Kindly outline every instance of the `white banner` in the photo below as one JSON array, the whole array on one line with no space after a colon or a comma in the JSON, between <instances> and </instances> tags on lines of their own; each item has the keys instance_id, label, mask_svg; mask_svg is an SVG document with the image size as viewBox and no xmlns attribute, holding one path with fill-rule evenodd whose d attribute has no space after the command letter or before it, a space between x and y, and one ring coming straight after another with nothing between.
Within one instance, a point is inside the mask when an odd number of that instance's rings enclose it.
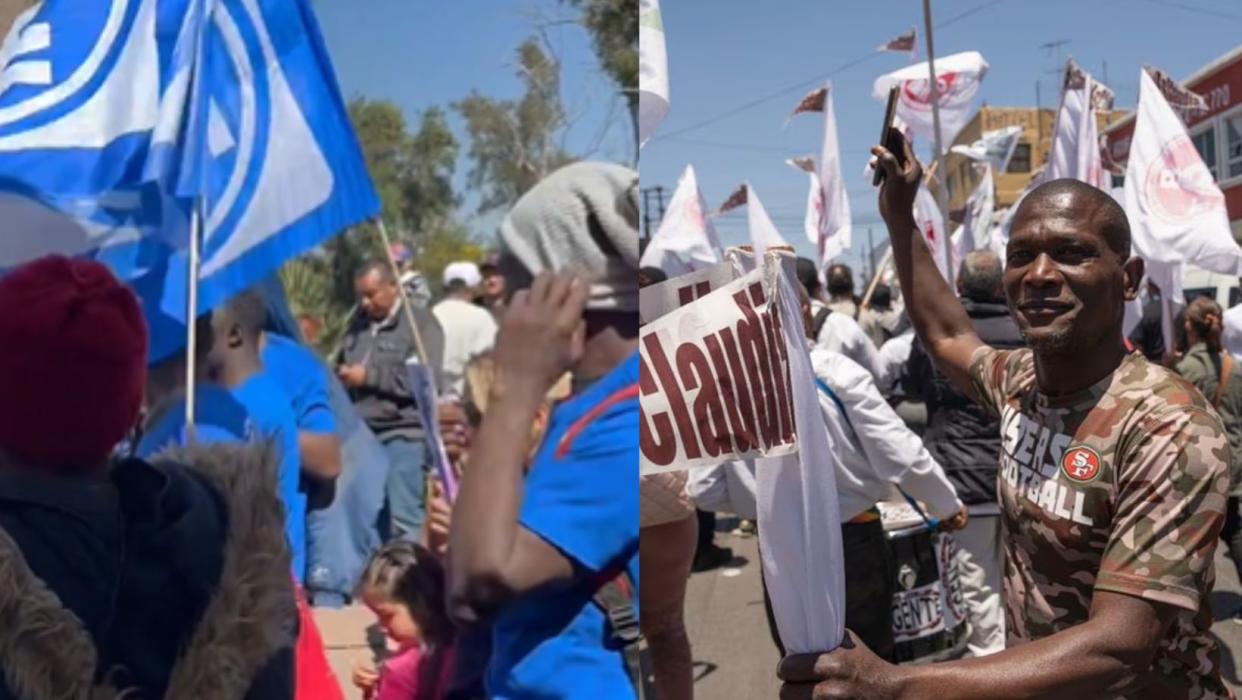
<instances>
[{"instance_id":1,"label":"white banner","mask_svg":"<svg viewBox=\"0 0 1242 700\"><path fill-rule=\"evenodd\" d=\"M748 216L748 228L754 253L757 259L761 260L768 248L791 247L781 235L771 220L753 188L747 182L746 189L747 210Z\"/></svg>"},{"instance_id":2,"label":"white banner","mask_svg":"<svg viewBox=\"0 0 1242 700\"><path fill-rule=\"evenodd\" d=\"M976 167L983 172L979 183L968 199L962 223L962 230L967 233L967 252L988 248L991 242L995 205L995 191L993 174L990 166L986 162ZM956 263L960 264L960 258Z\"/></svg>"},{"instance_id":3,"label":"white banner","mask_svg":"<svg viewBox=\"0 0 1242 700\"><path fill-rule=\"evenodd\" d=\"M775 289L765 287L762 267L644 326L641 331L640 474L713 466L728 460L794 454L797 449L787 346L781 327L782 321Z\"/></svg>"},{"instance_id":4,"label":"white banner","mask_svg":"<svg viewBox=\"0 0 1242 700\"><path fill-rule=\"evenodd\" d=\"M640 0L639 15L639 138L640 148L648 141L669 110L669 84L664 30L658 0Z\"/></svg>"},{"instance_id":5,"label":"white banner","mask_svg":"<svg viewBox=\"0 0 1242 700\"><path fill-rule=\"evenodd\" d=\"M694 169L687 165L661 223L640 260L640 266L660 268L671 278L714 265L721 261L721 247L713 224L706 215L707 205L698 186Z\"/></svg>"},{"instance_id":6,"label":"white banner","mask_svg":"<svg viewBox=\"0 0 1242 700\"><path fill-rule=\"evenodd\" d=\"M735 267L731 262L725 261L709 267L675 277L657 284L644 287L639 290L640 309L640 323L645 325L673 311L689 304L732 282L737 276Z\"/></svg>"},{"instance_id":7,"label":"white banner","mask_svg":"<svg viewBox=\"0 0 1242 700\"><path fill-rule=\"evenodd\" d=\"M970 118L972 101L988 68L988 64L980 53L972 51L936 58L935 63L942 143L946 148ZM897 113L915 133L927 137L934 137L928 62L924 61L876 78L873 88L873 98L885 103L889 90L894 84L901 87Z\"/></svg>"},{"instance_id":8,"label":"white banner","mask_svg":"<svg viewBox=\"0 0 1242 700\"><path fill-rule=\"evenodd\" d=\"M1201 268L1229 275L1242 274L1242 251L1232 237L1224 196L1189 137L1183 124L1146 71L1140 71L1139 101L1124 186L1125 210L1130 223L1135 251L1150 262L1171 263L1188 262Z\"/></svg>"}]
</instances>

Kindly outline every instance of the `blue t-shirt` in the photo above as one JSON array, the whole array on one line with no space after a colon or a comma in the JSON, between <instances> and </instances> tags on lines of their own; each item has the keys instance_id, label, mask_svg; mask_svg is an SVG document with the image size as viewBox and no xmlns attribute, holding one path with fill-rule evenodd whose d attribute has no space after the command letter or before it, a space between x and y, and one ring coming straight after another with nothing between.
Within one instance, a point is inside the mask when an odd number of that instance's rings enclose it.
<instances>
[{"instance_id":1,"label":"blue t-shirt","mask_svg":"<svg viewBox=\"0 0 1242 700\"><path fill-rule=\"evenodd\" d=\"M623 565L635 586L638 581L639 526L638 467L638 394L618 395L639 381L639 362L637 353L577 397L560 404L552 413L547 432L527 478L519 523L569 557L581 573L574 589L531 594L509 605L495 621L493 655L487 678L489 696L501 700L532 698L632 700L634 695L621 650L606 647L605 616L593 602L594 589L589 581L610 567ZM580 421L611 397L611 404L583 425ZM570 432L564 456L556 454Z\"/></svg>"},{"instance_id":2,"label":"blue t-shirt","mask_svg":"<svg viewBox=\"0 0 1242 700\"><path fill-rule=\"evenodd\" d=\"M229 391L214 385L204 384L196 387L195 398L195 438L200 443L236 442L249 440L251 428L246 410ZM169 446L185 446L188 442L185 420L185 401L184 396L145 430L136 451L136 455L146 460Z\"/></svg>"},{"instance_id":3,"label":"blue t-shirt","mask_svg":"<svg viewBox=\"0 0 1242 700\"><path fill-rule=\"evenodd\" d=\"M300 459L297 435L297 425L289 399L276 382L264 373L258 373L233 390L233 395L246 409L258 435L275 441L280 454L279 479L279 493L286 510L286 532L293 558L293 573L299 584L303 581L306 570L306 497L300 490Z\"/></svg>"},{"instance_id":4,"label":"blue t-shirt","mask_svg":"<svg viewBox=\"0 0 1242 700\"><path fill-rule=\"evenodd\" d=\"M289 337L270 332L266 336L266 342L262 356L265 373L280 386L291 401L298 429L307 432L321 434L336 434L336 423L329 401L327 369L313 352Z\"/></svg>"}]
</instances>

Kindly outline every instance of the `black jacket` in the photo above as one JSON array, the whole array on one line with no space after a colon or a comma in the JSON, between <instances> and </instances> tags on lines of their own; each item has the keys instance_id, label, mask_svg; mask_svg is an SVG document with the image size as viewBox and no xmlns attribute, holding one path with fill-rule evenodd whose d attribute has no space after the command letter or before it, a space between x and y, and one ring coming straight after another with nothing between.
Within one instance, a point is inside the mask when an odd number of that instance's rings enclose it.
<instances>
[{"instance_id":1,"label":"black jacket","mask_svg":"<svg viewBox=\"0 0 1242 700\"><path fill-rule=\"evenodd\" d=\"M350 396L367 425L384 441L397 436L413 439L422 438L424 430L417 406L412 395L406 361L409 357L417 357L416 346L406 313L399 308L395 316L373 332L370 319L360 312L352 318L341 349L335 360L336 365L363 365L366 369L365 386L349 390ZM413 314L438 387L442 386L442 371L444 347L444 332L433 314L414 303Z\"/></svg>"},{"instance_id":2,"label":"black jacket","mask_svg":"<svg viewBox=\"0 0 1242 700\"><path fill-rule=\"evenodd\" d=\"M932 456L941 464L961 499L967 506L996 502L996 486L1000 446L1000 422L955 388L943 374L936 370L921 341L916 338L908 363L908 390L925 401L928 415L928 426L923 436L925 444ZM1025 344L1004 303L984 304L963 300L963 305L983 343L1002 349L1020 348Z\"/></svg>"},{"instance_id":3,"label":"black jacket","mask_svg":"<svg viewBox=\"0 0 1242 700\"><path fill-rule=\"evenodd\" d=\"M0 472L0 566L6 584L0 588L0 700L50 700L54 698L111 698L119 691L137 691L136 697L152 700L223 696L240 700L292 700L294 695L294 644L297 620L281 506L276 492L276 462L268 449L216 445L177 452L177 456L148 463L130 459L116 464L107 480L64 479Z\"/></svg>"}]
</instances>

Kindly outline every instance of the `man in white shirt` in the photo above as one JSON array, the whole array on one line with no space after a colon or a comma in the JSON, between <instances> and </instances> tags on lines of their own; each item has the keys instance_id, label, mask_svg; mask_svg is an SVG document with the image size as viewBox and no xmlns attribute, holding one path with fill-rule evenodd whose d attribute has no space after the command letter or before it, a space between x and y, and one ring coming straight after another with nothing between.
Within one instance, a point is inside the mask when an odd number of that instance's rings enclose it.
<instances>
[{"instance_id":1,"label":"man in white shirt","mask_svg":"<svg viewBox=\"0 0 1242 700\"><path fill-rule=\"evenodd\" d=\"M834 311L823 301L823 288L817 276L815 263L807 258L797 258L797 275L802 287L811 300L811 318L809 334L814 338L817 347L843 354L868 371L880 386L884 387L878 350L851 315Z\"/></svg>"},{"instance_id":2,"label":"man in white shirt","mask_svg":"<svg viewBox=\"0 0 1242 700\"><path fill-rule=\"evenodd\" d=\"M493 347L498 328L492 314L472 302L482 279L478 266L470 262L453 262L446 267L442 275L446 297L431 310L443 329L445 342L443 372L445 386L442 392L458 397L462 396L464 386L464 370L471 359L488 351Z\"/></svg>"}]
</instances>

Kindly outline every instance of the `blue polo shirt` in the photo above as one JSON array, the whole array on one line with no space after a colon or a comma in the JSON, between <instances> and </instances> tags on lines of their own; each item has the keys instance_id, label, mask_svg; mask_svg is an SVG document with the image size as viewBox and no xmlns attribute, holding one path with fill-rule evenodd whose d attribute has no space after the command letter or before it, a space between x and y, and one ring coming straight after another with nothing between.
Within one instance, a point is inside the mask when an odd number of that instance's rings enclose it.
<instances>
[{"instance_id":1,"label":"blue polo shirt","mask_svg":"<svg viewBox=\"0 0 1242 700\"><path fill-rule=\"evenodd\" d=\"M228 391L215 385L205 384L196 387L195 406L195 438L200 443L240 442L249 439L251 428L246 410ZM148 426L136 450L137 457L148 459L167 447L176 446L186 446L188 442L185 419L185 401L184 396Z\"/></svg>"},{"instance_id":2,"label":"blue polo shirt","mask_svg":"<svg viewBox=\"0 0 1242 700\"><path fill-rule=\"evenodd\" d=\"M636 586L638 581L639 526L638 467L638 394L622 394L639 381L639 362L637 353L581 394L560 404L551 414L548 429L525 483L525 494L519 518L521 526L548 542L573 561L580 577L573 589L530 594L506 607L495 622L493 655L487 678L489 696L498 700L551 699L633 700L634 695L621 650L606 648L605 616L593 602L592 578L611 567L622 564Z\"/></svg>"},{"instance_id":3,"label":"blue polo shirt","mask_svg":"<svg viewBox=\"0 0 1242 700\"><path fill-rule=\"evenodd\" d=\"M286 511L286 532L292 554L294 576L300 584L306 574L306 497L300 490L300 458L297 435L297 426L290 401L278 384L265 373L258 373L232 390L233 397L244 406L258 434L274 441L279 452L278 490Z\"/></svg>"},{"instance_id":4,"label":"blue polo shirt","mask_svg":"<svg viewBox=\"0 0 1242 700\"><path fill-rule=\"evenodd\" d=\"M266 374L280 386L291 401L298 430L319 434L336 434L336 423L329 401L327 368L312 351L289 337L271 332L265 334L266 341L262 354L262 360Z\"/></svg>"}]
</instances>

